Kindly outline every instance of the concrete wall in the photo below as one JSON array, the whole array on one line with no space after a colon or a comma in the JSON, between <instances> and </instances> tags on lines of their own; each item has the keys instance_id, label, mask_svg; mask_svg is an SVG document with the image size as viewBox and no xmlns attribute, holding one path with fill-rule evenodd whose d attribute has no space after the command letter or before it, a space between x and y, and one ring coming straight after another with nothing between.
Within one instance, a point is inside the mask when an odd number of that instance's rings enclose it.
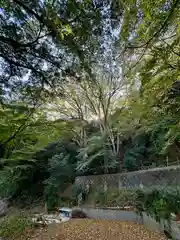
<instances>
[{"instance_id":1,"label":"concrete wall","mask_svg":"<svg viewBox=\"0 0 180 240\"><path fill-rule=\"evenodd\" d=\"M99 219L114 220L127 221L131 222L135 222L141 224L143 223L142 218L135 213L136 212L130 211L114 210L106 209L102 209L86 208L82 208L83 212L85 212L87 216L88 217L94 219Z\"/></svg>"},{"instance_id":2,"label":"concrete wall","mask_svg":"<svg viewBox=\"0 0 180 240\"><path fill-rule=\"evenodd\" d=\"M155 231L164 232L164 229L165 230L172 233L171 234L172 238L176 240L180 240L180 223L175 221L171 221L169 226L168 222L165 220L161 220L160 223L155 221L154 219L149 216L148 217L146 213L143 213L142 220L143 225L147 227L150 230ZM170 226L170 230L169 228Z\"/></svg>"},{"instance_id":3,"label":"concrete wall","mask_svg":"<svg viewBox=\"0 0 180 240\"><path fill-rule=\"evenodd\" d=\"M104 186L116 188L132 188L160 186L162 187L171 186L180 186L180 165L176 165L178 166L165 167L161 168L156 168L147 170L124 173L122 173L112 174L84 176L77 177L75 181L78 184L86 185L89 184L94 188Z\"/></svg>"}]
</instances>

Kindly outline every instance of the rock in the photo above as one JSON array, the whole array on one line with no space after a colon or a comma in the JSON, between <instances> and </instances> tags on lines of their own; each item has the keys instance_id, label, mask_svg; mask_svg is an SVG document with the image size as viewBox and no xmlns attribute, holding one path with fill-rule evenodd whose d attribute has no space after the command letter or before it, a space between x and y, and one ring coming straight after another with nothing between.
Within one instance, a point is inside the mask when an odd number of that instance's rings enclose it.
<instances>
[{"instance_id":1,"label":"rock","mask_svg":"<svg viewBox=\"0 0 180 240\"><path fill-rule=\"evenodd\" d=\"M8 209L8 205L5 201L1 200L0 201L0 217L5 216L7 213Z\"/></svg>"},{"instance_id":2,"label":"rock","mask_svg":"<svg viewBox=\"0 0 180 240\"><path fill-rule=\"evenodd\" d=\"M86 218L87 217L85 213L80 209L73 209L72 212L72 218Z\"/></svg>"},{"instance_id":3,"label":"rock","mask_svg":"<svg viewBox=\"0 0 180 240\"><path fill-rule=\"evenodd\" d=\"M52 223L61 223L61 221L58 216L54 215L47 215L41 214L37 214L33 216L32 221L37 224L43 226L45 226Z\"/></svg>"}]
</instances>

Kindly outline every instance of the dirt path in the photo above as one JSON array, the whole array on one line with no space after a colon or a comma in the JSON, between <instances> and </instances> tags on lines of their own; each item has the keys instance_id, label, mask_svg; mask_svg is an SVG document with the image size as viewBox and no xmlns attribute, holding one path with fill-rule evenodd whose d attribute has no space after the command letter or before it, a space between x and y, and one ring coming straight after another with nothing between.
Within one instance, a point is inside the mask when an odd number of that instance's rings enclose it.
<instances>
[{"instance_id":1,"label":"dirt path","mask_svg":"<svg viewBox=\"0 0 180 240\"><path fill-rule=\"evenodd\" d=\"M152 232L148 230L142 226L134 223L115 221L103 220L81 219L75 219L68 222L57 225L51 225L46 229L39 229L29 240L53 240L51 239L60 240L151 240L149 239L156 240L166 240L166 237L158 233Z\"/></svg>"}]
</instances>

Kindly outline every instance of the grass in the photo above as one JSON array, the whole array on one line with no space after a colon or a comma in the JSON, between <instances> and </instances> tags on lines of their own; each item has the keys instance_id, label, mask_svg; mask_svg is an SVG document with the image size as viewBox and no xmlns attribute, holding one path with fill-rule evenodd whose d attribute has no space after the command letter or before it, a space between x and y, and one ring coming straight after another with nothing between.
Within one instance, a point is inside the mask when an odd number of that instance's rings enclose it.
<instances>
[{"instance_id":1,"label":"grass","mask_svg":"<svg viewBox=\"0 0 180 240\"><path fill-rule=\"evenodd\" d=\"M22 214L18 214L18 215L7 216L1 219L0 222L0 237L4 238L8 240L17 240L21 239L24 240L28 239L29 235L33 230L35 226L30 217L24 216Z\"/></svg>"}]
</instances>

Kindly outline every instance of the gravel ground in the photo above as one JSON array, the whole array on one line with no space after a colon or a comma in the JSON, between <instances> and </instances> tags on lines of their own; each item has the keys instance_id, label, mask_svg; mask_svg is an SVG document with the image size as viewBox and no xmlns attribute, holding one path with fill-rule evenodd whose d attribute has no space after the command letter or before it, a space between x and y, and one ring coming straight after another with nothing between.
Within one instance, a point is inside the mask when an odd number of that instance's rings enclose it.
<instances>
[{"instance_id":1,"label":"gravel ground","mask_svg":"<svg viewBox=\"0 0 180 240\"><path fill-rule=\"evenodd\" d=\"M34 240L49 240L53 239L58 240L151 240L149 239L156 240L166 240L166 237L161 234L154 232L148 230L141 225L135 223L116 221L103 220L83 219L74 219L67 222L61 224L49 226L48 229L44 229L38 230L32 238L29 239Z\"/></svg>"}]
</instances>

